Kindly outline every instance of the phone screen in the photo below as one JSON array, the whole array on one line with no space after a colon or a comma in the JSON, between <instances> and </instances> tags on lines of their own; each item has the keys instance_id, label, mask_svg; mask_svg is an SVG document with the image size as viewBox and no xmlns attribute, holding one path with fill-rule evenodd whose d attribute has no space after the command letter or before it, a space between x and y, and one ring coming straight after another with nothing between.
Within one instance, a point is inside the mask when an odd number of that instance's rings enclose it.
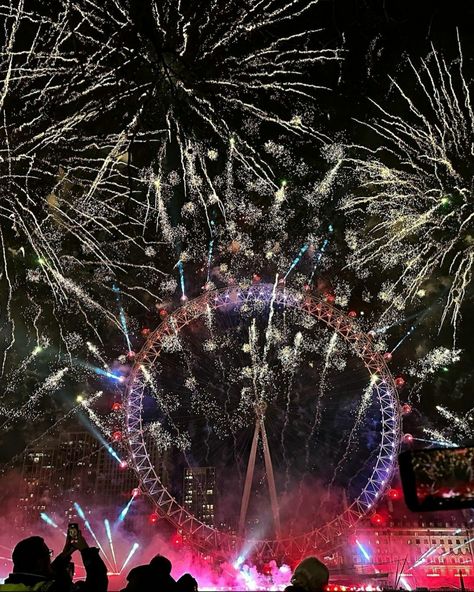
<instances>
[{"instance_id":1,"label":"phone screen","mask_svg":"<svg viewBox=\"0 0 474 592\"><path fill-rule=\"evenodd\" d=\"M400 469L406 502L409 508L415 510L431 510L456 509L474 507L474 447L464 448L443 448L408 451L400 455Z\"/></svg>"},{"instance_id":2,"label":"phone screen","mask_svg":"<svg viewBox=\"0 0 474 592\"><path fill-rule=\"evenodd\" d=\"M70 523L68 526L68 534L71 540L75 542L77 541L78 537L78 532L79 528L77 523Z\"/></svg>"}]
</instances>

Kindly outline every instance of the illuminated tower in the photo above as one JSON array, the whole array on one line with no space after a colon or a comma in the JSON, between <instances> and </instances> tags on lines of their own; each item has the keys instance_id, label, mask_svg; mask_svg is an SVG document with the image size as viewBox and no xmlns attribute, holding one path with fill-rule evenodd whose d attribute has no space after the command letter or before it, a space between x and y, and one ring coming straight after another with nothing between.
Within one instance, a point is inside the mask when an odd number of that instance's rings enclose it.
<instances>
[{"instance_id":1,"label":"illuminated tower","mask_svg":"<svg viewBox=\"0 0 474 592\"><path fill-rule=\"evenodd\" d=\"M184 469L183 488L183 506L198 519L209 525L214 525L215 514L216 486L216 473L214 467L195 467Z\"/></svg>"}]
</instances>

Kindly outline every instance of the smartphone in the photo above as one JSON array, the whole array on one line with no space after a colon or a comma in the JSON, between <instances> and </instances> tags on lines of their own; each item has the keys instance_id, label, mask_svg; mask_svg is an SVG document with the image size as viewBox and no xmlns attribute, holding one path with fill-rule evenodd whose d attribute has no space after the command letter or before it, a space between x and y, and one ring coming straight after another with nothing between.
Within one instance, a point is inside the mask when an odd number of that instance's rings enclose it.
<instances>
[{"instance_id":1,"label":"smartphone","mask_svg":"<svg viewBox=\"0 0 474 592\"><path fill-rule=\"evenodd\" d=\"M401 479L406 503L409 509L413 511L432 511L460 509L474 507L474 447L465 447L463 448L436 448L405 451L399 455L399 463Z\"/></svg>"},{"instance_id":2,"label":"smartphone","mask_svg":"<svg viewBox=\"0 0 474 592\"><path fill-rule=\"evenodd\" d=\"M77 523L69 523L68 526L68 535L72 542L77 542L78 538L79 527Z\"/></svg>"}]
</instances>

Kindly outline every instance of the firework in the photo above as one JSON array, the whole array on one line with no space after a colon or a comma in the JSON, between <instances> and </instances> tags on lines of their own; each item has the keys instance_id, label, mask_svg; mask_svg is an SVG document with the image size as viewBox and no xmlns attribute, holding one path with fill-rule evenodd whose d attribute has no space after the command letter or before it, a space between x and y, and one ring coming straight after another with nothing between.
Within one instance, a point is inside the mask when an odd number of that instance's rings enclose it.
<instances>
[{"instance_id":1,"label":"firework","mask_svg":"<svg viewBox=\"0 0 474 592\"><path fill-rule=\"evenodd\" d=\"M248 272L267 234L266 252L277 255L285 240L295 247L287 231L295 216L287 182L278 180L280 166L294 170L294 176L308 175L309 168L293 154L293 147L306 142L327 142L316 123L318 97L327 84L319 84L319 67L340 59L338 50L319 47L320 29L307 26L318 13L317 0L249 3L232 2L222 9L215 2L143 3L139 9L122 0L102 3L53 1L45 12L41 2L15 4L0 0L0 12L5 18L5 41L0 57L0 175L5 194L0 209L0 276L5 314L2 320L2 372L37 364L42 342L55 342L48 354L62 360L64 343L72 376L85 381L92 372L108 372L99 349L109 328L122 333L131 356L134 328L130 308L149 313L179 285L183 299L195 288L190 276L198 265L207 266L207 283ZM28 339L33 353L17 363L19 345ZM84 351L102 361L99 370L81 360ZM249 227L260 227L266 218L265 231L250 239ZM17 338L25 323L27 335ZM176 270L167 262L179 260Z\"/></svg>"},{"instance_id":2,"label":"firework","mask_svg":"<svg viewBox=\"0 0 474 592\"><path fill-rule=\"evenodd\" d=\"M358 191L343 201L342 208L360 221L362 214L370 224L370 232L363 226L363 233L354 228L348 232L348 242L354 250L350 264L359 270L375 264L378 268L399 270L398 278L391 287L393 292L401 292L402 302L419 299L429 294L437 282L445 285L445 302L441 323L450 318L455 328L459 321L461 308L471 281L474 260L472 198L472 180L474 120L471 102L471 79L465 76L462 50L459 42L459 57L451 63L433 47L431 55L418 66L409 60L415 88L408 92L396 80L392 81L400 108L392 113L384 106L374 102L380 116L365 125L383 142L382 147L374 150L354 147L358 154L348 162L362 182Z\"/></svg>"}]
</instances>

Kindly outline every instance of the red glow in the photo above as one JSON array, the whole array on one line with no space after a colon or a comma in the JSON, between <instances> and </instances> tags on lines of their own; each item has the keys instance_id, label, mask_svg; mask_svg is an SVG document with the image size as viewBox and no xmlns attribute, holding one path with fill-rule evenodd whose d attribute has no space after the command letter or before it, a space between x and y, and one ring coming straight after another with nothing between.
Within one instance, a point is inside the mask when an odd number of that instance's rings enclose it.
<instances>
[{"instance_id":1,"label":"red glow","mask_svg":"<svg viewBox=\"0 0 474 592\"><path fill-rule=\"evenodd\" d=\"M335 296L333 294L327 293L326 292L325 297L326 301L331 304L335 302Z\"/></svg>"},{"instance_id":2,"label":"red glow","mask_svg":"<svg viewBox=\"0 0 474 592\"><path fill-rule=\"evenodd\" d=\"M269 575L268 576L272 574L272 566L267 563L266 565L265 563L262 569L262 573L265 575Z\"/></svg>"},{"instance_id":3,"label":"red glow","mask_svg":"<svg viewBox=\"0 0 474 592\"><path fill-rule=\"evenodd\" d=\"M134 488L132 491L132 495L133 497L137 497L137 496L141 495L141 491L140 488Z\"/></svg>"},{"instance_id":4,"label":"red glow","mask_svg":"<svg viewBox=\"0 0 474 592\"><path fill-rule=\"evenodd\" d=\"M130 359L133 359L136 355L137 354L133 351L131 350L127 353L127 357Z\"/></svg>"},{"instance_id":5,"label":"red glow","mask_svg":"<svg viewBox=\"0 0 474 592\"><path fill-rule=\"evenodd\" d=\"M127 461L123 460L122 460L119 465L120 468L123 469L127 468L128 466L128 465Z\"/></svg>"},{"instance_id":6,"label":"red glow","mask_svg":"<svg viewBox=\"0 0 474 592\"><path fill-rule=\"evenodd\" d=\"M411 444L412 443L414 439L412 434L407 433L403 435L403 442L407 444Z\"/></svg>"},{"instance_id":7,"label":"red glow","mask_svg":"<svg viewBox=\"0 0 474 592\"><path fill-rule=\"evenodd\" d=\"M149 515L149 521L151 524L155 524L158 522L159 518L158 514L157 513L153 513Z\"/></svg>"},{"instance_id":8,"label":"red glow","mask_svg":"<svg viewBox=\"0 0 474 592\"><path fill-rule=\"evenodd\" d=\"M399 489L393 488L389 490L388 495L389 499L394 500L394 501L397 500L401 499L401 493Z\"/></svg>"},{"instance_id":9,"label":"red glow","mask_svg":"<svg viewBox=\"0 0 474 592\"><path fill-rule=\"evenodd\" d=\"M172 541L174 546L181 546L183 542L183 537L178 533L176 533L173 537Z\"/></svg>"},{"instance_id":10,"label":"red glow","mask_svg":"<svg viewBox=\"0 0 474 592\"><path fill-rule=\"evenodd\" d=\"M168 316L168 312L164 309L160 309L159 314L159 316L163 319L167 317Z\"/></svg>"},{"instance_id":11,"label":"red glow","mask_svg":"<svg viewBox=\"0 0 474 592\"><path fill-rule=\"evenodd\" d=\"M356 318L357 316L357 312L352 310L348 312L348 316L352 318Z\"/></svg>"},{"instance_id":12,"label":"red glow","mask_svg":"<svg viewBox=\"0 0 474 592\"><path fill-rule=\"evenodd\" d=\"M142 336L146 336L145 337L149 335L151 331L150 330L150 329L146 327L141 330L141 332Z\"/></svg>"},{"instance_id":13,"label":"red glow","mask_svg":"<svg viewBox=\"0 0 474 592\"><path fill-rule=\"evenodd\" d=\"M407 415L412 412L412 407L410 404L406 403L402 405L401 410L403 415Z\"/></svg>"},{"instance_id":14,"label":"red glow","mask_svg":"<svg viewBox=\"0 0 474 592\"><path fill-rule=\"evenodd\" d=\"M405 385L405 381L403 377L400 376L395 379L395 385L398 387L396 388L401 388Z\"/></svg>"},{"instance_id":15,"label":"red glow","mask_svg":"<svg viewBox=\"0 0 474 592\"><path fill-rule=\"evenodd\" d=\"M120 402L114 402L112 406L112 411L117 411L121 410L122 406Z\"/></svg>"},{"instance_id":16,"label":"red glow","mask_svg":"<svg viewBox=\"0 0 474 592\"><path fill-rule=\"evenodd\" d=\"M112 437L113 441L117 442L121 440L122 438L122 432L120 431L115 431L114 433L113 431Z\"/></svg>"},{"instance_id":17,"label":"red glow","mask_svg":"<svg viewBox=\"0 0 474 592\"><path fill-rule=\"evenodd\" d=\"M260 282L261 280L261 276L257 274L253 274L253 282Z\"/></svg>"},{"instance_id":18,"label":"red glow","mask_svg":"<svg viewBox=\"0 0 474 592\"><path fill-rule=\"evenodd\" d=\"M390 361L392 358L393 357L391 352L386 352L383 354L383 358L387 361Z\"/></svg>"},{"instance_id":19,"label":"red glow","mask_svg":"<svg viewBox=\"0 0 474 592\"><path fill-rule=\"evenodd\" d=\"M371 522L375 525L380 525L384 523L384 519L383 516L377 513L376 513L371 516Z\"/></svg>"}]
</instances>

